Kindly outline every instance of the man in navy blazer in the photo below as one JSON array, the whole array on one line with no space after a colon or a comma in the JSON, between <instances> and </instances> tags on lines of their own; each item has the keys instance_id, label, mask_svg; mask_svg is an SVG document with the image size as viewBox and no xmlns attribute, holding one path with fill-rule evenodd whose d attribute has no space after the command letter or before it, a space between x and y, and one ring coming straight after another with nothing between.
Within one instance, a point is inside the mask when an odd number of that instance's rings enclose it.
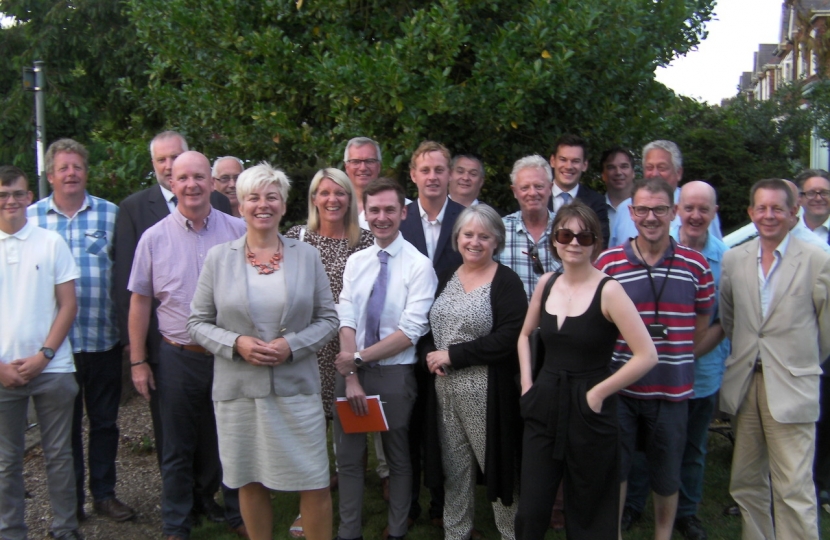
<instances>
[{"instance_id":1,"label":"man in navy blazer","mask_svg":"<svg viewBox=\"0 0 830 540\"><path fill-rule=\"evenodd\" d=\"M125 198L120 204L113 242L113 296L116 304L121 342L129 354L128 316L131 294L127 287L138 242L144 232L170 214L175 205L170 187L173 160L188 149L186 138L175 131L165 131L155 136L150 143L150 152L157 184ZM148 330L146 348L148 356L148 362L156 378L161 339L155 309L158 304L154 302ZM161 468L162 431L158 396L156 391L151 391L150 407L157 457ZM216 191L212 191L210 200L213 207L227 214L231 215L231 205L227 197ZM212 520L221 519L222 515L213 499L213 494L203 493L208 508L200 507L196 510L204 510ZM197 491L200 483L197 475Z\"/></svg>"},{"instance_id":2,"label":"man in navy blazer","mask_svg":"<svg viewBox=\"0 0 830 540\"><path fill-rule=\"evenodd\" d=\"M601 224L604 247L608 247L610 233L608 215L605 198L601 195L587 186L580 184L581 175L588 169L588 144L582 137L570 134L565 134L556 141L554 150L550 157L550 164L554 172L554 179L549 208L555 212L562 206L569 203L574 199L579 199L591 208L598 216Z\"/></svg>"}]
</instances>

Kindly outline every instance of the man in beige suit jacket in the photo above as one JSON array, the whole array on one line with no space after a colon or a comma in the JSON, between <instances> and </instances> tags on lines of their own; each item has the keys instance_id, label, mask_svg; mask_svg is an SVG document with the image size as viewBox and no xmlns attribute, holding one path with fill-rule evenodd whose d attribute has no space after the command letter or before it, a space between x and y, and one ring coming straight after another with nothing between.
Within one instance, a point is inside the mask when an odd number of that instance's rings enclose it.
<instances>
[{"instance_id":1,"label":"man in beige suit jacket","mask_svg":"<svg viewBox=\"0 0 830 540\"><path fill-rule=\"evenodd\" d=\"M815 424L819 414L819 390L820 362L830 351L830 255L790 235L789 226L797 209L793 195L783 180L772 179L758 181L751 189L749 213L759 232L759 238L726 252L723 261L721 287L721 313L724 330L732 342L732 353L727 361L720 397L721 410L736 416L736 434L730 491L742 512L742 539L818 539L817 501L812 475L812 466L815 447ZM772 480L772 498L770 494L770 476Z\"/></svg>"}]
</instances>

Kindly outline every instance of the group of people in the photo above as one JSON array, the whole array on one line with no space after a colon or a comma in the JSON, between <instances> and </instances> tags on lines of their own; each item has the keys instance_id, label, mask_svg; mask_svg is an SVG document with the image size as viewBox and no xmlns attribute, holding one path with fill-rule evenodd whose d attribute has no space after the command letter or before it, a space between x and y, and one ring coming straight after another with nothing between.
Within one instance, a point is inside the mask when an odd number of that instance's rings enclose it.
<instances>
[{"instance_id":1,"label":"group of people","mask_svg":"<svg viewBox=\"0 0 830 540\"><path fill-rule=\"evenodd\" d=\"M87 193L87 151L74 140L53 142L45 157L52 195L35 204L22 170L0 166L0 288L8 305L0 322L0 538L24 540L23 438L28 400L33 397L42 436L56 539L77 539L85 511L86 462L94 512L122 522L136 513L114 495L123 346L135 388L149 402L162 482L162 533L168 540L187 539L198 518L225 521L241 538L272 538L271 490L300 492L299 515L291 527L291 536L329 540L334 529L331 489L340 489L338 540L361 539L367 435L345 429L335 401L362 417L369 412L368 396L379 396L389 429L373 434L388 516L382 539L401 539L420 516L421 478L430 493L429 518L451 540L474 538L474 485L483 479L501 537L539 540L550 526L565 528L568 538L615 538L639 518L651 490L655 509L655 539L669 539L675 528L688 540L708 537L696 513L701 500L708 427L717 406L734 417L736 439L730 489L743 519L743 538L818 538L818 500L830 502L830 438L819 422L821 365L830 352L830 320L825 309L830 290L830 174L812 169L797 177L798 187L777 179L760 180L751 188L748 211L759 237L728 251L721 238L715 189L701 180L683 184L681 152L672 141L652 141L642 151L643 178L635 180L635 155L621 146L607 150L599 160L605 196L580 182L590 160L586 141L572 134L559 138L548 160L536 154L516 160L509 179L520 210L507 215L479 201L486 169L475 155L454 156L442 144L426 140L412 154L409 171L418 195L409 201L401 184L382 175L381 147L372 138L354 137L344 147L344 171L324 167L309 183L307 223L279 232L291 180L267 163L250 166L230 155L211 162L176 132L162 132L149 143L157 184L115 205ZM89 419L88 455L84 459L81 427L84 409ZM330 423L336 464L331 477L326 437ZM214 498L221 488L224 509Z\"/></svg>"}]
</instances>

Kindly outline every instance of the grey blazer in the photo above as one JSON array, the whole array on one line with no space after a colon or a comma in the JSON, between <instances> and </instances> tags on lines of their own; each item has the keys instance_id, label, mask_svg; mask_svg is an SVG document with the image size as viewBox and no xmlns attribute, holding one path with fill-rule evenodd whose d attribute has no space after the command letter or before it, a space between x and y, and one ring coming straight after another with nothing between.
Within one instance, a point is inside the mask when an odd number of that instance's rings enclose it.
<instances>
[{"instance_id":1,"label":"grey blazer","mask_svg":"<svg viewBox=\"0 0 830 540\"><path fill-rule=\"evenodd\" d=\"M277 337L284 337L292 350L292 361L276 367L254 366L233 353L233 344L239 335L261 338L251 318L247 289L245 245L246 235L239 239L213 247L208 252L191 305L191 314L186 327L194 340L215 355L212 397L214 401L267 397L272 391L279 396L320 393L320 379L316 353L335 335L339 324L327 276L317 249L303 242L281 236L284 247L284 259L280 269L285 273L287 298L283 316Z\"/></svg>"}]
</instances>

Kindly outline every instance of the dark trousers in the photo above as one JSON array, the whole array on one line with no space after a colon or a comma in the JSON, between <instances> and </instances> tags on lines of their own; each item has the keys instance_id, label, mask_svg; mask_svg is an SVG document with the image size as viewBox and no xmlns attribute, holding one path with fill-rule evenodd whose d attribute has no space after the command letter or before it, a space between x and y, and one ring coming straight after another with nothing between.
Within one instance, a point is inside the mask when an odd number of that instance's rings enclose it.
<instances>
[{"instance_id":1,"label":"dark trousers","mask_svg":"<svg viewBox=\"0 0 830 540\"><path fill-rule=\"evenodd\" d=\"M429 372L416 366L414 370L417 389L417 397L413 407L409 425L409 447L412 472L412 488L409 516L413 521L418 519L422 511L419 500L421 485L422 467L423 459L426 454L426 420L427 398L427 385L432 383ZM429 487L430 499L428 514L430 519L442 519L444 506L444 486Z\"/></svg>"},{"instance_id":2,"label":"dark trousers","mask_svg":"<svg viewBox=\"0 0 830 540\"><path fill-rule=\"evenodd\" d=\"M83 447L82 423L85 407L89 422L88 466L89 470L89 488L94 500L101 501L115 497L116 468L115 464L119 439L117 419L122 387L122 366L121 347L117 346L109 350L101 352L78 352L74 354L76 368L75 377L79 390L75 398L71 436L78 506L82 507L85 500L84 486L85 470Z\"/></svg>"},{"instance_id":3,"label":"dark trousers","mask_svg":"<svg viewBox=\"0 0 830 540\"><path fill-rule=\"evenodd\" d=\"M219 488L221 480L221 469L213 404L211 397L214 361L212 356L180 349L165 342L161 346L157 385L160 399L163 436L162 465L163 496L162 501L163 535L179 535L187 539L192 525L190 514L194 504L194 489L197 477L202 479L202 493L215 493Z\"/></svg>"},{"instance_id":4,"label":"dark trousers","mask_svg":"<svg viewBox=\"0 0 830 540\"><path fill-rule=\"evenodd\" d=\"M552 507L559 484L564 482L564 499L567 539L616 540L618 533L619 485L616 480L619 476L620 442L619 438L618 397L614 395L607 398L599 415L588 407L584 394L596 381L582 379L559 385L537 381L526 394L521 397L520 405L524 426L520 491L516 524L516 540L539 540L544 538L549 526ZM561 447L562 458L553 457Z\"/></svg>"},{"instance_id":5,"label":"dark trousers","mask_svg":"<svg viewBox=\"0 0 830 540\"><path fill-rule=\"evenodd\" d=\"M820 379L820 415L819 420L816 425L816 449L814 461L814 478L817 491L826 491L830 492L830 376L822 375Z\"/></svg>"}]
</instances>

